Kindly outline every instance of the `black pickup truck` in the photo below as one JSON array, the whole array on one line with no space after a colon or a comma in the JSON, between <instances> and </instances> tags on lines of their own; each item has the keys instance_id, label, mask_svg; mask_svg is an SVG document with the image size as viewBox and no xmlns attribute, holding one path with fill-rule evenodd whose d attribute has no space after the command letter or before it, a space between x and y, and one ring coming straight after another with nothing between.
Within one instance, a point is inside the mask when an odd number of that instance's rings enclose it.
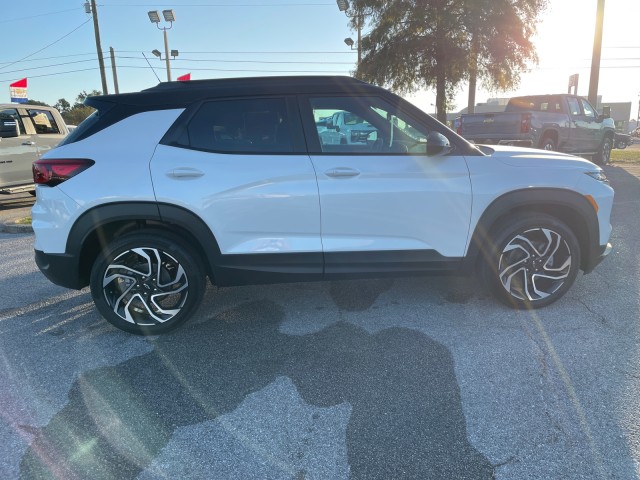
<instances>
[{"instance_id":1,"label":"black pickup truck","mask_svg":"<svg viewBox=\"0 0 640 480\"><path fill-rule=\"evenodd\" d=\"M566 94L515 97L509 100L504 113L465 114L461 116L458 131L464 138L478 144L502 144L523 146L570 153L578 155L591 156L596 163L603 164L608 163L614 140L615 126L613 120L597 113L596 109L584 98Z\"/></svg>"}]
</instances>

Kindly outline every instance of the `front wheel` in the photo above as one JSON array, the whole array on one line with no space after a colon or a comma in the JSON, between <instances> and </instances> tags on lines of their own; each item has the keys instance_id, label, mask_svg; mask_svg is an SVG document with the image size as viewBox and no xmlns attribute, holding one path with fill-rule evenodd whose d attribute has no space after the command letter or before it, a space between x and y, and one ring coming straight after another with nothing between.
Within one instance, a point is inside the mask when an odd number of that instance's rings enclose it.
<instances>
[{"instance_id":1,"label":"front wheel","mask_svg":"<svg viewBox=\"0 0 640 480\"><path fill-rule=\"evenodd\" d=\"M612 139L608 137L605 137L600 147L599 152L595 155L593 159L596 164L601 165L605 165L610 162L610 158L612 147Z\"/></svg>"},{"instance_id":2,"label":"front wheel","mask_svg":"<svg viewBox=\"0 0 640 480\"><path fill-rule=\"evenodd\" d=\"M92 269L90 279L91 292L95 305L106 320L121 330L137 334L152 335L170 331L185 322L196 310L203 296L205 288L205 277L198 260L187 245L178 237L162 231L149 231L129 234L112 242L97 258Z\"/></svg>"},{"instance_id":3,"label":"front wheel","mask_svg":"<svg viewBox=\"0 0 640 480\"><path fill-rule=\"evenodd\" d=\"M518 219L508 219L495 229L492 236L493 242L483 262L482 271L483 279L498 299L510 306L521 309L539 308L550 304L562 297L571 286L576 278L580 262L580 246L574 234L564 223L553 217L542 213L528 218Z\"/></svg>"}]
</instances>

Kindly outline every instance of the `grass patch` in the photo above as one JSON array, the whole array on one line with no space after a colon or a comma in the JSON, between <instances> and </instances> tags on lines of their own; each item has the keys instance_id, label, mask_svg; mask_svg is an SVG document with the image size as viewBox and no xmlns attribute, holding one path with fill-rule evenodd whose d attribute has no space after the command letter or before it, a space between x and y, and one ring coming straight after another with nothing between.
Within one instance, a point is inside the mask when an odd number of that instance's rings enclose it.
<instances>
[{"instance_id":1,"label":"grass patch","mask_svg":"<svg viewBox=\"0 0 640 480\"><path fill-rule=\"evenodd\" d=\"M30 225L32 222L32 218L30 217L25 217L15 221L15 224L22 225Z\"/></svg>"},{"instance_id":2,"label":"grass patch","mask_svg":"<svg viewBox=\"0 0 640 480\"><path fill-rule=\"evenodd\" d=\"M618 149L611 150L611 161L617 163L640 163L640 150L636 149L626 149L622 150Z\"/></svg>"}]
</instances>

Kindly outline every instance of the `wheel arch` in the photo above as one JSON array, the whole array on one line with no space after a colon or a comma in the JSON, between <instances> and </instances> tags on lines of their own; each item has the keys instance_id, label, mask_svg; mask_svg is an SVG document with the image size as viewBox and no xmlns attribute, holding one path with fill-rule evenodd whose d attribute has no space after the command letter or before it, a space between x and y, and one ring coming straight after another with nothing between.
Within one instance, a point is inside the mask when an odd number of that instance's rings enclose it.
<instances>
[{"instance_id":1,"label":"wheel arch","mask_svg":"<svg viewBox=\"0 0 640 480\"><path fill-rule=\"evenodd\" d=\"M471 270L475 268L492 240L492 236L499 225L509 217L535 213L543 213L554 217L566 224L575 235L579 242L581 254L581 266L583 270L588 269L590 260L598 247L599 237L598 221L596 211L586 198L579 193L555 188L536 188L519 190L507 193L494 200L484 212L476 225L471 238L465 259L466 269Z\"/></svg>"},{"instance_id":2,"label":"wheel arch","mask_svg":"<svg viewBox=\"0 0 640 480\"><path fill-rule=\"evenodd\" d=\"M69 234L65 252L78 252L78 279L82 286L88 286L91 267L98 254L114 238L124 234L149 228L165 230L179 236L186 242L205 263L207 276L214 282L214 268L220 255L220 251L216 238L204 221L191 211L180 207L150 202L120 202L95 207L82 214L74 224Z\"/></svg>"},{"instance_id":3,"label":"wheel arch","mask_svg":"<svg viewBox=\"0 0 640 480\"><path fill-rule=\"evenodd\" d=\"M538 143L538 147L542 147L543 142L545 138L551 138L555 143L557 149L559 145L559 134L557 130L556 129L548 127L544 129L542 134L540 135L540 139Z\"/></svg>"}]
</instances>

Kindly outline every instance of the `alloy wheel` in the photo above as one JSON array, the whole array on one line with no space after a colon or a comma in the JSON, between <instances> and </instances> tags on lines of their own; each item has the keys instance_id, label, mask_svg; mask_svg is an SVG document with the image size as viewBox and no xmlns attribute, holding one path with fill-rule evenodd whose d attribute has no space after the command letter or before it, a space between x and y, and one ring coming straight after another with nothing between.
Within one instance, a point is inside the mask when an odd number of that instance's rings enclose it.
<instances>
[{"instance_id":1,"label":"alloy wheel","mask_svg":"<svg viewBox=\"0 0 640 480\"><path fill-rule=\"evenodd\" d=\"M106 302L116 315L127 322L138 325L155 325L164 323L175 317L185 304L190 289L186 271L174 257L157 248L141 247L127 250L113 259L105 269L102 281L102 288Z\"/></svg>"},{"instance_id":2,"label":"alloy wheel","mask_svg":"<svg viewBox=\"0 0 640 480\"><path fill-rule=\"evenodd\" d=\"M548 297L560 289L570 274L572 257L569 245L565 239L557 232L548 228L533 228L518 234L508 241L499 257L498 268L499 279L504 289L513 297L520 300L534 302Z\"/></svg>"}]
</instances>

